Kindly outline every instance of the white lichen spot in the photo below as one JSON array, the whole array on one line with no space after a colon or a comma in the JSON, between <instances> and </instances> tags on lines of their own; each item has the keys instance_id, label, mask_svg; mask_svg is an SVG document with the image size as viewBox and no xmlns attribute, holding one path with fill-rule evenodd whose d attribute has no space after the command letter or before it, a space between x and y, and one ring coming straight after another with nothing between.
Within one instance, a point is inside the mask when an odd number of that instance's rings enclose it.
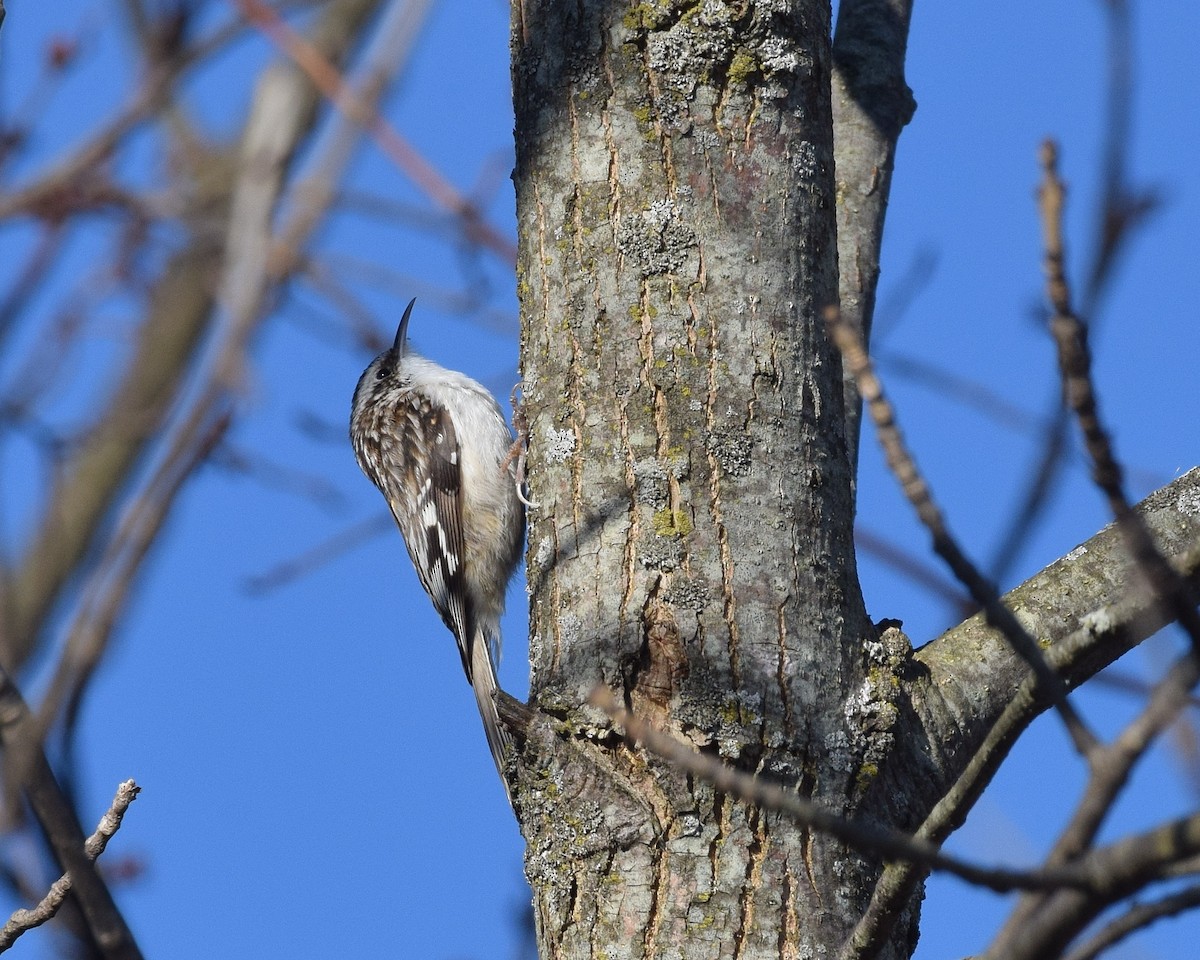
<instances>
[{"instance_id":1,"label":"white lichen spot","mask_svg":"<svg viewBox=\"0 0 1200 960\"><path fill-rule=\"evenodd\" d=\"M1074 561L1087 554L1088 550L1086 546L1081 544L1065 555L1064 559L1068 561Z\"/></svg>"},{"instance_id":2,"label":"white lichen spot","mask_svg":"<svg viewBox=\"0 0 1200 960\"><path fill-rule=\"evenodd\" d=\"M1190 491L1179 498L1178 504L1180 513L1184 516L1189 517L1200 515L1200 492Z\"/></svg>"},{"instance_id":3,"label":"white lichen spot","mask_svg":"<svg viewBox=\"0 0 1200 960\"><path fill-rule=\"evenodd\" d=\"M693 154L707 153L708 151L717 149L720 144L720 138L713 132L706 130L693 132L693 144L692 148Z\"/></svg>"},{"instance_id":4,"label":"white lichen spot","mask_svg":"<svg viewBox=\"0 0 1200 960\"><path fill-rule=\"evenodd\" d=\"M563 646L569 646L578 641L582 632L582 620L578 615L568 612L563 612L558 619L558 629Z\"/></svg>"},{"instance_id":5,"label":"white lichen spot","mask_svg":"<svg viewBox=\"0 0 1200 960\"><path fill-rule=\"evenodd\" d=\"M669 199L660 199L652 202L644 214L645 218L648 222L657 226L663 226L670 222L674 214L675 206L673 201Z\"/></svg>"},{"instance_id":6,"label":"white lichen spot","mask_svg":"<svg viewBox=\"0 0 1200 960\"><path fill-rule=\"evenodd\" d=\"M1110 633L1117 625L1109 608L1106 606L1085 615L1081 620L1081 626L1092 635L1100 635Z\"/></svg>"},{"instance_id":7,"label":"white lichen spot","mask_svg":"<svg viewBox=\"0 0 1200 960\"><path fill-rule=\"evenodd\" d=\"M765 39L758 49L758 57L763 66L771 72L793 72L800 66L800 59L792 45L781 37L775 36Z\"/></svg>"},{"instance_id":8,"label":"white lichen spot","mask_svg":"<svg viewBox=\"0 0 1200 960\"><path fill-rule=\"evenodd\" d=\"M576 446L576 435L572 429L557 430L547 425L542 428L542 435L546 448L546 459L551 463L561 463L574 453Z\"/></svg>"},{"instance_id":9,"label":"white lichen spot","mask_svg":"<svg viewBox=\"0 0 1200 960\"><path fill-rule=\"evenodd\" d=\"M854 768L850 742L845 730L837 729L828 734L824 739L824 744L830 764L833 768L846 772L851 772Z\"/></svg>"},{"instance_id":10,"label":"white lichen spot","mask_svg":"<svg viewBox=\"0 0 1200 960\"><path fill-rule=\"evenodd\" d=\"M819 172L819 166L817 149L814 143L805 140L799 142L791 156L790 161L793 170L806 179L814 179Z\"/></svg>"},{"instance_id":11,"label":"white lichen spot","mask_svg":"<svg viewBox=\"0 0 1200 960\"><path fill-rule=\"evenodd\" d=\"M851 692L844 705L844 714L847 720L853 722L860 716L869 712L869 705L874 697L873 685L869 679L864 679L856 691Z\"/></svg>"},{"instance_id":12,"label":"white lichen spot","mask_svg":"<svg viewBox=\"0 0 1200 960\"><path fill-rule=\"evenodd\" d=\"M534 552L533 561L536 567L544 569L548 566L553 554L553 547L550 538L544 537L540 539Z\"/></svg>"}]
</instances>

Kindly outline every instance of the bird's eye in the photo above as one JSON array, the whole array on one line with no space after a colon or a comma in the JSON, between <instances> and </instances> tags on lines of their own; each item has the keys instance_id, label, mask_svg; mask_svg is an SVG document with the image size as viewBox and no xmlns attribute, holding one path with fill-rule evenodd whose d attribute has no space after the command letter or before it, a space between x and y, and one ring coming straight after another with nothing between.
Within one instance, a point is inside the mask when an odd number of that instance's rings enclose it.
<instances>
[{"instance_id":1,"label":"bird's eye","mask_svg":"<svg viewBox=\"0 0 1200 960\"><path fill-rule=\"evenodd\" d=\"M384 380L391 374L391 368L386 365L381 365L376 372L376 380Z\"/></svg>"}]
</instances>

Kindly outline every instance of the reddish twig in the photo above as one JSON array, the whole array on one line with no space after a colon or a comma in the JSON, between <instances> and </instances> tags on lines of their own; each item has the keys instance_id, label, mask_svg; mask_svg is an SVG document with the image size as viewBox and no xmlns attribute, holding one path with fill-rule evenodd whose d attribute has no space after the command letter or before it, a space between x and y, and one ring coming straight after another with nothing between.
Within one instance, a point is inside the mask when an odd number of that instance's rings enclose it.
<instances>
[{"instance_id":1,"label":"reddish twig","mask_svg":"<svg viewBox=\"0 0 1200 960\"><path fill-rule=\"evenodd\" d=\"M339 111L368 130L380 148L412 182L437 204L461 218L470 237L513 263L516 259L515 245L483 220L479 210L469 201L390 124L375 111L364 111L335 66L308 41L288 25L271 7L259 0L231 0L247 18L257 25L262 32L304 72L321 92Z\"/></svg>"}]
</instances>

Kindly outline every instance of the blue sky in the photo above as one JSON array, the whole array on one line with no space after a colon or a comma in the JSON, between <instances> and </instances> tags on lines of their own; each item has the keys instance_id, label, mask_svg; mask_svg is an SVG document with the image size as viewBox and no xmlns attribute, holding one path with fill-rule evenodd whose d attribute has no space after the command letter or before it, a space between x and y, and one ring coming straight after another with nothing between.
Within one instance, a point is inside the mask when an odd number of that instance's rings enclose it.
<instances>
[{"instance_id":1,"label":"blue sky","mask_svg":"<svg viewBox=\"0 0 1200 960\"><path fill-rule=\"evenodd\" d=\"M146 873L118 895L148 957L374 957L511 958L517 946L516 916L529 897L521 872L522 842L496 781L453 644L420 591L398 535L391 529L278 589L252 594L246 582L382 511L382 500L358 471L347 443L298 431L297 418L312 416L342 431L354 383L368 357L320 334L332 328L331 309L300 284L289 306L265 329L233 444L319 478L339 495L333 508L210 466L187 489L87 704L82 736L84 808L97 820L120 780L134 776L144 787L111 851L144 860ZM1005 5L917 4L907 69L920 107L901 141L887 231L880 298L880 364L907 435L955 531L985 559L996 546L1038 450L1034 440L911 378L893 358L916 355L984 386L1032 416L1044 416L1055 393L1053 349L1032 318L1041 295L1040 234L1033 199L1040 139L1057 136L1070 189L1069 266L1082 270L1094 224L1105 58L1101 4L1095 0L1022 1ZM1200 462L1195 360L1200 351L1195 232L1200 216L1195 158L1200 149L1200 88L1192 69L1200 10L1190 4L1145 4L1135 12L1137 92L1129 170L1134 184L1154 187L1164 203L1130 248L1094 339L1103 404L1137 497ZM465 272L453 246L403 227L347 212L322 233L318 255L348 277L387 333L409 295L422 295L411 332L418 349L505 392L516 379L516 309L512 277L487 256ZM490 221L513 234L507 6L497 0L440 0L385 111L394 125L462 191L488 180ZM86 31L81 68L46 107L50 129L32 155L35 165L82 136L121 99L125 57L110 3L11 6L0 37L4 103L21 102L47 37ZM1082 772L1053 719L1038 723L952 846L986 861L1031 859L1044 849L1080 787ZM920 960L966 955L984 947L1007 902L936 878L927 897ZM1071 549L1108 520L1082 469L1072 468L1047 521L1025 547L1009 586ZM859 563L872 615L901 618L917 643L954 622L946 607L868 556ZM860 524L925 556L927 540L886 474L869 432L864 436ZM199 80L211 92L194 106L219 132L234 129L266 45L243 42ZM1116 833L1195 807L1171 755L1160 750L1141 768ZM423 198L374 147L361 148L351 178L355 190L420 204ZM1130 958L1189 956L1200 922L1190 917L1154 929L1115 955ZM518 695L527 688L522 584L511 590L501 684ZM1 462L5 535L20 534L30 491L8 477L29 475L34 454L17 446ZM132 316L130 304L109 303L88 327L90 357L99 369ZM498 321L485 324L440 309L434 289L459 289L472 276ZM1111 734L1136 703L1102 688L1076 695L1088 719ZM1125 673L1146 675L1179 640L1167 635L1126 659ZM0 281L30 241L29 230L0 229ZM364 251L399 275L395 291L360 282ZM101 251L80 235L63 273L87 269ZM915 264L934 264L902 313L893 308ZM48 934L35 931L16 949L43 956Z\"/></svg>"}]
</instances>

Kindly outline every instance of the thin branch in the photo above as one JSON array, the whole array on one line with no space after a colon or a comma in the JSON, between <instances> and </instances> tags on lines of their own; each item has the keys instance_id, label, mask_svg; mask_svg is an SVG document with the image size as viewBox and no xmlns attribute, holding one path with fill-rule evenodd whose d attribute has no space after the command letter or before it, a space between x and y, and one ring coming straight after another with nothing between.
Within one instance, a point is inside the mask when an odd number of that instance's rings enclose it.
<instances>
[{"instance_id":1,"label":"thin branch","mask_svg":"<svg viewBox=\"0 0 1200 960\"><path fill-rule=\"evenodd\" d=\"M879 367L886 370L891 381L899 377L926 387L959 406L976 411L995 424L1022 434L1039 433L1045 426L1044 419L1011 402L998 390L938 365L926 357L876 349L871 352Z\"/></svg>"},{"instance_id":2,"label":"thin branch","mask_svg":"<svg viewBox=\"0 0 1200 960\"><path fill-rule=\"evenodd\" d=\"M6 951L25 932L43 924L55 916L72 888L72 876L68 872L52 885L44 898L33 909L17 909L0 930L0 952ZM94 861L104 850L119 828L126 812L141 789L132 779L120 784L110 807L101 820L95 831L85 842L85 852L88 859Z\"/></svg>"},{"instance_id":3,"label":"thin branch","mask_svg":"<svg viewBox=\"0 0 1200 960\"><path fill-rule=\"evenodd\" d=\"M484 306L484 297L477 295L469 289L461 293L432 284L428 280L408 275L377 262L345 254L326 253L317 261L311 259L307 262L311 270L320 265L324 277L329 278L333 269L341 276L358 280L364 284L393 295L404 302L415 294L425 306L432 306L444 312L467 316L481 328L507 338L515 337L519 325L510 310L489 309ZM390 344L393 335L389 335L383 345Z\"/></svg>"},{"instance_id":4,"label":"thin branch","mask_svg":"<svg viewBox=\"0 0 1200 960\"><path fill-rule=\"evenodd\" d=\"M1067 889L1045 894L1046 905L1016 925L1009 923L983 956L989 960L1040 960L1061 955L1071 941L1111 905L1138 893L1149 885L1172 878L1175 866L1185 862L1195 867L1193 849L1200 838L1200 816L1195 816L1165 823L1144 833L1130 836L1105 847L1096 849L1075 863L1090 864L1090 871L1100 882L1091 890Z\"/></svg>"},{"instance_id":5,"label":"thin branch","mask_svg":"<svg viewBox=\"0 0 1200 960\"><path fill-rule=\"evenodd\" d=\"M895 573L927 591L944 602L965 617L970 616L977 608L957 583L945 577L942 573L907 549L860 525L855 525L855 546L864 553L872 555Z\"/></svg>"},{"instance_id":6,"label":"thin branch","mask_svg":"<svg viewBox=\"0 0 1200 960\"><path fill-rule=\"evenodd\" d=\"M610 690L600 687L590 701L605 712L633 740L684 771L711 784L716 789L765 810L776 811L808 827L829 834L857 850L948 872L969 882L1001 892L1015 889L1048 891L1058 913L1077 926L1116 901L1168 875L1170 867L1192 860L1200 850L1200 815L1178 819L1104 847L1070 864L1031 871L984 868L940 852L938 846L900 832L845 818L774 783L733 768L715 756L701 754L695 747L667 734L618 705ZM1044 949L1047 939L1052 947L1058 942L1039 930L1035 949L1021 955L1048 956Z\"/></svg>"},{"instance_id":7,"label":"thin branch","mask_svg":"<svg viewBox=\"0 0 1200 960\"><path fill-rule=\"evenodd\" d=\"M1057 348L1064 395L1078 422L1093 464L1093 479L1106 498L1136 570L1175 621L1181 624L1192 640L1192 648L1159 683L1145 708L1110 746L1096 751L1091 758L1089 782L1082 799L1046 860L1048 867L1066 863L1082 855L1093 843L1139 761L1160 735L1175 722L1190 700L1190 692L1200 679L1200 620L1192 587L1175 571L1158 550L1146 525L1131 507L1123 489L1122 470L1113 453L1110 439L1100 417L1085 329L1073 311L1070 285L1066 277L1063 232L1065 189L1057 171L1057 147L1047 140L1040 151L1043 178L1038 197L1044 236L1048 298L1052 307L1051 328ZM1064 944L1083 921L1097 912L1094 902L1076 902L1054 897L1023 897L990 948L993 955L1006 955L1017 944L1035 943Z\"/></svg>"},{"instance_id":8,"label":"thin branch","mask_svg":"<svg viewBox=\"0 0 1200 960\"><path fill-rule=\"evenodd\" d=\"M393 528L394 522L389 513L380 513L336 534L332 537L299 555L281 563L245 581L245 589L255 594L268 592L293 582L364 542Z\"/></svg>"},{"instance_id":9,"label":"thin branch","mask_svg":"<svg viewBox=\"0 0 1200 960\"><path fill-rule=\"evenodd\" d=\"M1153 693L1155 686L1153 682L1112 668L1097 675L1091 681L1093 685L1107 687L1115 691L1128 694L1132 696L1148 696ZM1188 697L1188 706L1192 708L1200 707L1200 696L1193 694Z\"/></svg>"},{"instance_id":10,"label":"thin branch","mask_svg":"<svg viewBox=\"0 0 1200 960\"><path fill-rule=\"evenodd\" d=\"M226 440L215 447L208 461L213 466L234 474L239 474L268 489L273 489L307 501L329 513L337 512L346 505L346 498L339 488L329 480L313 472L304 471L276 461L258 452L240 447Z\"/></svg>"},{"instance_id":11,"label":"thin branch","mask_svg":"<svg viewBox=\"0 0 1200 960\"><path fill-rule=\"evenodd\" d=\"M387 4L373 42L367 48L353 88L343 91L346 100L354 105L353 114L334 110L314 146L314 157L281 200L280 207L287 211L272 241L269 265L270 275L281 279L295 271L305 246L337 198L339 186L344 185L345 173L361 140L362 125L356 120L360 116L378 116L381 101L403 69L410 61L416 38L427 16L430 0L410 0ZM445 219L455 222L452 214Z\"/></svg>"},{"instance_id":12,"label":"thin branch","mask_svg":"<svg viewBox=\"0 0 1200 960\"><path fill-rule=\"evenodd\" d=\"M36 242L0 304L0 347L2 347L17 317L28 302L41 288L48 272L55 264L63 248L66 235L60 224L44 224Z\"/></svg>"},{"instance_id":13,"label":"thin branch","mask_svg":"<svg viewBox=\"0 0 1200 960\"><path fill-rule=\"evenodd\" d=\"M205 426L189 424L185 431L176 431L172 445L155 474L126 509L97 566L90 575L67 636L66 645L37 712L33 732L40 744L66 704L64 738L69 742L87 684L106 651L113 630L129 596L137 574L185 484L223 436L230 422L228 414Z\"/></svg>"},{"instance_id":14,"label":"thin branch","mask_svg":"<svg viewBox=\"0 0 1200 960\"><path fill-rule=\"evenodd\" d=\"M9 663L19 665L29 656L47 616L66 584L84 562L101 523L121 493L132 467L151 448L195 361L200 338L214 324L214 274L224 264L223 288L230 297L231 319L211 353L213 364L201 364L194 377L200 396L187 411L175 411L175 422L210 422L191 415L197 410L214 410L214 395L228 399L239 386L250 339L263 315L261 307L266 295L262 267L279 182L315 119L319 94L303 74L290 68L285 78L268 70L261 80L243 134L242 149L263 165L245 164L231 200L239 216L230 220L229 236L224 245L203 230L169 260L152 292L147 314L122 380L109 403L47 497L47 507L12 584L11 635L7 636ZM380 0L340 0L323 5L321 16L312 27L313 47L329 60L340 60L351 48L358 29Z\"/></svg>"},{"instance_id":15,"label":"thin branch","mask_svg":"<svg viewBox=\"0 0 1200 960\"><path fill-rule=\"evenodd\" d=\"M1071 312L1069 287L1063 269L1062 216L1063 187L1057 177L1055 149L1049 142L1043 148L1044 183L1040 195L1045 233L1049 294L1056 313L1052 321L1059 348L1065 390L1078 417L1094 462L1097 484L1105 492L1137 570L1147 578L1154 594L1193 637L1192 654L1181 659L1158 685L1144 710L1111 745L1093 754L1089 784L1078 810L1056 845L1049 862L1060 863L1076 857L1091 844L1133 768L1156 738L1175 720L1190 700L1190 691L1200 678L1200 622L1188 582L1160 554L1144 522L1130 506L1121 487L1121 473L1098 415L1083 329Z\"/></svg>"},{"instance_id":16,"label":"thin branch","mask_svg":"<svg viewBox=\"0 0 1200 960\"><path fill-rule=\"evenodd\" d=\"M841 320L838 308L830 308L826 314L827 325L849 372L853 377L875 423L880 444L884 450L887 463L900 484L904 494L931 535L933 548L984 611L989 623L1002 633L1018 654L1024 659L1047 689L1054 692L1057 709L1077 751L1085 757L1097 746L1097 739L1066 699L1066 689L1062 679L1050 669L1036 641L1002 602L995 585L987 581L965 554L950 533L925 481L906 447L896 421L894 410L886 399L880 382L857 334L850 325Z\"/></svg>"}]
</instances>

